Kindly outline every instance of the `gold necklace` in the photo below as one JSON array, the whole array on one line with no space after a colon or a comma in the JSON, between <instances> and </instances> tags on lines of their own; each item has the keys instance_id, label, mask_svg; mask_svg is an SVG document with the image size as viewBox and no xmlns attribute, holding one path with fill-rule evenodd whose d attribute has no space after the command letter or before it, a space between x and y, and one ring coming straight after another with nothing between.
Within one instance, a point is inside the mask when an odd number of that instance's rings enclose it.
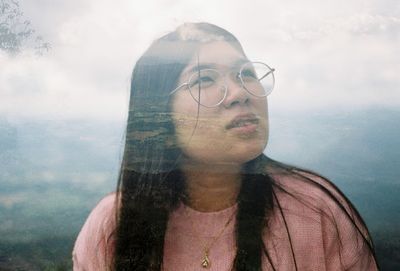
<instances>
[{"instance_id":1,"label":"gold necklace","mask_svg":"<svg viewBox=\"0 0 400 271\"><path fill-rule=\"evenodd\" d=\"M211 261L209 257L209 252L212 247L215 243L221 236L227 227L233 219L235 213L234 211L227 221L224 226L221 230L218 235L213 238L203 249L203 257L201 263L201 265L202 267L207 269L211 267ZM198 234L195 234L196 238L199 239Z\"/></svg>"}]
</instances>

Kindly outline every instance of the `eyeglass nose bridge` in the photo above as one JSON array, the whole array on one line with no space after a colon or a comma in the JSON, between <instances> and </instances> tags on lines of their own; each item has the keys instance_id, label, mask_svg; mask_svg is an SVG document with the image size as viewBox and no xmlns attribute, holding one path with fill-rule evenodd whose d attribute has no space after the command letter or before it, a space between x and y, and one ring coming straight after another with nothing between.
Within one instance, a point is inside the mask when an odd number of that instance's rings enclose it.
<instances>
[{"instance_id":1,"label":"eyeglass nose bridge","mask_svg":"<svg viewBox=\"0 0 400 271\"><path fill-rule=\"evenodd\" d=\"M232 77L240 80L232 80L240 86L241 90L246 92L246 93L258 98L265 98L271 93L273 88L275 84L275 79L274 75L275 69L262 62L249 62L242 65L239 71L233 71L225 72L223 75L219 70L210 68L211 69L204 69L200 71L210 70L215 71L219 76L222 80L223 84L220 85L224 87L224 95L218 103L211 105L206 105L201 103L193 94L190 87L191 78L196 75L199 71L194 73L190 76L188 81L180 85L170 92L169 95L173 94L182 88L186 87L190 90L189 92L193 99L202 106L209 108L216 107L220 105L226 100L228 92L228 85L226 79L227 75L233 73L236 75ZM244 67L248 64L260 64L264 65L269 68L269 72L264 75L260 80L269 75L270 73L272 76L272 81L273 79L272 87L269 91L265 91L265 94L261 95L256 95L250 90L246 88L242 75Z\"/></svg>"},{"instance_id":2,"label":"eyeglass nose bridge","mask_svg":"<svg viewBox=\"0 0 400 271\"><path fill-rule=\"evenodd\" d=\"M219 71L215 69L205 69L208 70L212 70L218 73L222 81L221 87L224 87L224 94L220 101L217 103L213 105L209 106L210 105L201 104L193 94L190 90L190 94L194 100L204 107L211 108L216 107L222 104L226 99L227 98L229 89L227 79L225 78L229 77L233 78L233 83L239 87L240 87L240 91L244 92L246 94L259 98L263 98L267 97L269 93L266 92L266 94L261 96L260 95L256 95L246 88L244 81L241 74L242 74L242 66L239 71L230 71L223 74ZM271 71L264 75L260 80L267 76L267 75L272 74L276 70L272 68L271 67ZM186 84L190 89L190 84L186 82ZM231 75L234 74L234 76L229 76L227 75Z\"/></svg>"}]
</instances>

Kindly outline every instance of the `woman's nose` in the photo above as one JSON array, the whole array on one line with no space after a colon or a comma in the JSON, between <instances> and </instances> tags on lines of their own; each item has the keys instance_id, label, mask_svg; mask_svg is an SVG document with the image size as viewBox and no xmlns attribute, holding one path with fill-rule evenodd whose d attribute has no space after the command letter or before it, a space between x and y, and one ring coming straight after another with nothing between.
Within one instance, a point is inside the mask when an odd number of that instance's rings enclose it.
<instances>
[{"instance_id":1,"label":"woman's nose","mask_svg":"<svg viewBox=\"0 0 400 271\"><path fill-rule=\"evenodd\" d=\"M224 107L229 108L235 105L244 105L248 103L250 99L250 98L247 91L243 89L242 85L239 79L235 78L235 80L233 79L226 79L227 94L225 99L223 102Z\"/></svg>"}]
</instances>

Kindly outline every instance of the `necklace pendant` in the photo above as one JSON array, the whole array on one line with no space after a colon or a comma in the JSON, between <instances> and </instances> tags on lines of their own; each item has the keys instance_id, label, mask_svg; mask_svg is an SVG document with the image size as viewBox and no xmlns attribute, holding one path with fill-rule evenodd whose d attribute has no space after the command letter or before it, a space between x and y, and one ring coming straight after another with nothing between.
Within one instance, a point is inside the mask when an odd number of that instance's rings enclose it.
<instances>
[{"instance_id":1,"label":"necklace pendant","mask_svg":"<svg viewBox=\"0 0 400 271\"><path fill-rule=\"evenodd\" d=\"M209 268L211 264L207 254L205 254L203 259L201 265L203 268Z\"/></svg>"}]
</instances>

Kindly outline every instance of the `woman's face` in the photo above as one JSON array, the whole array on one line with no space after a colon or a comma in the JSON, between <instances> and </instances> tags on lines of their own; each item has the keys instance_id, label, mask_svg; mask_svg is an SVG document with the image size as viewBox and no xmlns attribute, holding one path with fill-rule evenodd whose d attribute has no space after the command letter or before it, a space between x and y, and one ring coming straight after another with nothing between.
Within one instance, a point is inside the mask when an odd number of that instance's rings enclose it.
<instances>
[{"instance_id":1,"label":"woman's face","mask_svg":"<svg viewBox=\"0 0 400 271\"><path fill-rule=\"evenodd\" d=\"M228 43L223 41L218 41L204 44L195 56L183 71L177 85L180 85L188 81L193 72L198 73L197 68L201 66L218 70L225 79L227 90L226 98L220 105L210 108L199 105L193 98L188 88L184 87L173 94L171 98L172 117L176 128L176 137L178 145L184 153L185 162L193 165L202 164L232 166L240 165L258 156L265 148L268 138L268 123L267 102L266 98L259 98L252 95L242 88L240 81L236 76L242 62L247 61L242 54Z\"/></svg>"}]
</instances>

